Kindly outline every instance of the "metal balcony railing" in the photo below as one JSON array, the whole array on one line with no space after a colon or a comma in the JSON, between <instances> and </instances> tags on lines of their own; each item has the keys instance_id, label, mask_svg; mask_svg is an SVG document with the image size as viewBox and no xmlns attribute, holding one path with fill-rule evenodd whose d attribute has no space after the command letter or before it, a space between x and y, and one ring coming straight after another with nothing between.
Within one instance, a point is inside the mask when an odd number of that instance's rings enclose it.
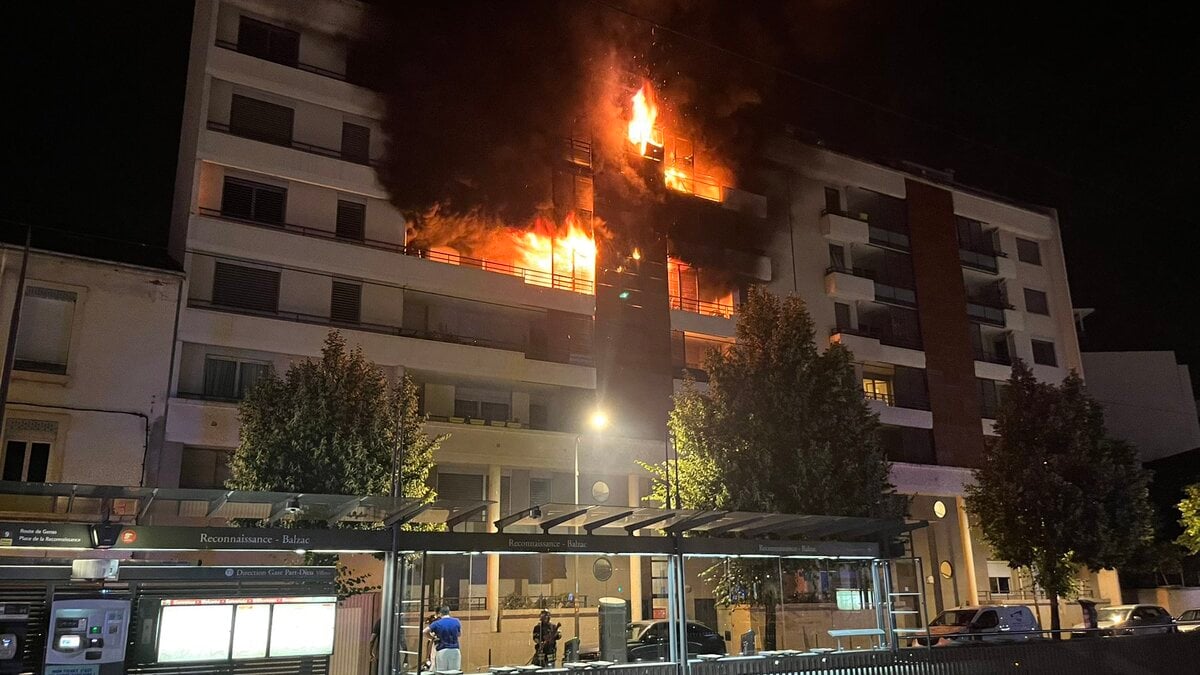
<instances>
[{"instance_id":1,"label":"metal balcony railing","mask_svg":"<svg viewBox=\"0 0 1200 675\"><path fill-rule=\"evenodd\" d=\"M587 294L594 294L594 282L588 278L529 269L485 259L474 258L391 242L361 238L341 237L334 231L301 226L286 223L278 224L256 221L225 214L218 209L200 207L200 215L316 238L330 240L398 253L403 255L518 277L528 284Z\"/></svg>"},{"instance_id":2,"label":"metal balcony railing","mask_svg":"<svg viewBox=\"0 0 1200 675\"><path fill-rule=\"evenodd\" d=\"M344 153L340 150L303 142L292 139L283 140L254 134L232 127L228 124L209 120L206 125L208 130L282 147L289 147L303 152L366 166L378 166L378 162L369 158L355 156Z\"/></svg>"},{"instance_id":3,"label":"metal balcony railing","mask_svg":"<svg viewBox=\"0 0 1200 675\"><path fill-rule=\"evenodd\" d=\"M216 46L270 62L341 81L348 82L347 76L343 73L300 62L287 62L266 58L259 54L243 49L235 42L218 39L215 42Z\"/></svg>"},{"instance_id":4,"label":"metal balcony railing","mask_svg":"<svg viewBox=\"0 0 1200 675\"><path fill-rule=\"evenodd\" d=\"M735 312L732 303L713 302L674 295L670 295L670 308L687 312L716 317L731 318Z\"/></svg>"}]
</instances>

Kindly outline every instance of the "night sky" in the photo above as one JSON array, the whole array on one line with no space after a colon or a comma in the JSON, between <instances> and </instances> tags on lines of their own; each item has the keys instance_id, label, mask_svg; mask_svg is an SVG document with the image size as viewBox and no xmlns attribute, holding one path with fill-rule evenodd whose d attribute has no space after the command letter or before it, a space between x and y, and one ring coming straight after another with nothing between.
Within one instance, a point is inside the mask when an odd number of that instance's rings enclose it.
<instances>
[{"instance_id":1,"label":"night sky","mask_svg":"<svg viewBox=\"0 0 1200 675\"><path fill-rule=\"evenodd\" d=\"M1191 273L1200 243L1191 197L1196 188L1197 61L1191 29L1179 14L1145 4L1116 12L1097 5L1007 4L984 13L964 2L793 2L787 47L775 53L773 64L792 75L778 77L778 110L796 112L791 121L838 146L887 159L907 158L937 169L954 168L959 181L1060 210L1074 306L1096 308L1082 337L1085 349L1174 349L1193 369L1193 381L1200 391L1200 306ZM8 129L2 153L4 187L0 218L132 242L107 244L149 260L161 256L170 211L191 19L191 3L175 1L6 4L0 15ZM760 53L739 34L723 38L719 30L704 37L736 51ZM11 222L0 227L6 241L17 235ZM40 234L67 241L67 234Z\"/></svg>"}]
</instances>

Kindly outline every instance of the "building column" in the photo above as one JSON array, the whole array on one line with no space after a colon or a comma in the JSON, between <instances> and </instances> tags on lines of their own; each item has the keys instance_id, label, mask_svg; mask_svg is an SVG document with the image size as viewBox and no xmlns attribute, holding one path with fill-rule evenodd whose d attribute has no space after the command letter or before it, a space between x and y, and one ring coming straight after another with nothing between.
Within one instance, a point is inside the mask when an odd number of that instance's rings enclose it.
<instances>
[{"instance_id":1,"label":"building column","mask_svg":"<svg viewBox=\"0 0 1200 675\"><path fill-rule=\"evenodd\" d=\"M979 577L975 577L975 547L971 542L971 521L967 514L967 501L960 495L954 495L954 506L958 513L958 536L962 542L963 564L963 571L967 576L967 600L963 605L973 605L979 601Z\"/></svg>"},{"instance_id":2,"label":"building column","mask_svg":"<svg viewBox=\"0 0 1200 675\"><path fill-rule=\"evenodd\" d=\"M486 601L489 613L489 623L491 631L499 631L500 603L499 589L500 583L500 554L492 553L487 555L487 592ZM487 510L488 523L487 528L490 533L498 531L494 523L501 517L500 509L501 491L501 465L489 465L487 477L487 499L489 503Z\"/></svg>"},{"instance_id":3,"label":"building column","mask_svg":"<svg viewBox=\"0 0 1200 675\"><path fill-rule=\"evenodd\" d=\"M629 592L631 616L631 621L643 621L642 610L642 575L641 556L634 555L629 557ZM631 473L628 477L628 507L641 507L640 476Z\"/></svg>"},{"instance_id":4,"label":"building column","mask_svg":"<svg viewBox=\"0 0 1200 675\"><path fill-rule=\"evenodd\" d=\"M1118 571L1113 569L1103 569L1095 573L1096 587L1094 590L1097 596L1095 599L1104 599L1115 605L1123 603Z\"/></svg>"}]
</instances>

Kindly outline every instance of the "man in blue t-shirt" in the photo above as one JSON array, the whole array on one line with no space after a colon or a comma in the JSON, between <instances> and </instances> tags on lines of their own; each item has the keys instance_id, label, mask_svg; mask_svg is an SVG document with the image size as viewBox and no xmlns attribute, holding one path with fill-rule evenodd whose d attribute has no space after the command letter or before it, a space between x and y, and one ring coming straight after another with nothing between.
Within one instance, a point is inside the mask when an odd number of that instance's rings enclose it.
<instances>
[{"instance_id":1,"label":"man in blue t-shirt","mask_svg":"<svg viewBox=\"0 0 1200 675\"><path fill-rule=\"evenodd\" d=\"M431 623L428 629L428 634L433 637L436 643L436 651L434 655L434 670L438 672L461 671L461 655L459 641L461 633L461 624L460 620L450 615L449 607L442 606L439 611L440 617Z\"/></svg>"}]
</instances>

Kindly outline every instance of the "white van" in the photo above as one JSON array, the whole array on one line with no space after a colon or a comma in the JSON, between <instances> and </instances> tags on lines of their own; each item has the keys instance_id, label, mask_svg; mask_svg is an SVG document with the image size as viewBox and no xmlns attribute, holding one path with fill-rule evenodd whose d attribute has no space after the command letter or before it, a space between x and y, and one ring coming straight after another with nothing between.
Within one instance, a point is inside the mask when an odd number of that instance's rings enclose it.
<instances>
[{"instance_id":1,"label":"white van","mask_svg":"<svg viewBox=\"0 0 1200 675\"><path fill-rule=\"evenodd\" d=\"M929 637L922 635L913 638L913 646L926 646L931 639L935 646L966 644L972 641L1014 641L1038 638L1040 629L1037 619L1028 607L1023 605L990 605L947 609L929 623Z\"/></svg>"}]
</instances>

